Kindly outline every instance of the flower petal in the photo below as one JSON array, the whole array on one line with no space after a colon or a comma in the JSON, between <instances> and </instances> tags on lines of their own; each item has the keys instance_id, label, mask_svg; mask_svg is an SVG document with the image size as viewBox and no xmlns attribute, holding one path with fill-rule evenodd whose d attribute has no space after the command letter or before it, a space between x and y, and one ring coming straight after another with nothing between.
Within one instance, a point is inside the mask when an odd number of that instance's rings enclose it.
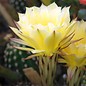
<instances>
[{"instance_id":1,"label":"flower petal","mask_svg":"<svg viewBox=\"0 0 86 86\"><path fill-rule=\"evenodd\" d=\"M15 38L11 38L11 41L24 45L28 46L28 44L26 44L23 40Z\"/></svg>"},{"instance_id":2,"label":"flower petal","mask_svg":"<svg viewBox=\"0 0 86 86\"><path fill-rule=\"evenodd\" d=\"M49 52L54 51L52 53L56 51L56 47L58 50L58 45L61 39L59 38L61 38L61 34L58 32L53 31L53 32L50 33L45 40L45 43L47 50L48 48L47 52Z\"/></svg>"},{"instance_id":3,"label":"flower petal","mask_svg":"<svg viewBox=\"0 0 86 86\"><path fill-rule=\"evenodd\" d=\"M16 34L24 41L30 46L37 49L38 47L37 43L30 37L28 36L27 38L24 34L23 36L22 33L17 29L13 27L11 27L11 28L15 34Z\"/></svg>"}]
</instances>

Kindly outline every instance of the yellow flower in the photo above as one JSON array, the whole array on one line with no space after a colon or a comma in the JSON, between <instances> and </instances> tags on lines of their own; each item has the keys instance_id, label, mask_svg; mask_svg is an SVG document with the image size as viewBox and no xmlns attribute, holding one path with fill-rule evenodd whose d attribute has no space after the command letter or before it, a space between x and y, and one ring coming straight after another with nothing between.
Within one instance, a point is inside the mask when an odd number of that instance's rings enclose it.
<instances>
[{"instance_id":1,"label":"yellow flower","mask_svg":"<svg viewBox=\"0 0 86 86\"><path fill-rule=\"evenodd\" d=\"M61 63L66 63L67 67L68 65L68 71L67 69L68 74L68 78L71 79L74 73L77 68L84 68L82 67L86 66L86 43L85 45L83 44L81 44L76 46L75 44L71 44L71 45L63 50L63 51L65 54L64 53L63 58L60 58L59 61Z\"/></svg>"},{"instance_id":2,"label":"yellow flower","mask_svg":"<svg viewBox=\"0 0 86 86\"><path fill-rule=\"evenodd\" d=\"M36 7L35 6L30 8L26 8L26 13L24 14L20 14L19 12L19 17L20 21L16 23L16 24L18 28L19 29L12 27L10 28L23 40L15 39L16 40L12 39L16 42L21 43L28 46L31 46L27 48L16 47L23 50L28 50L26 51L30 50L33 53L37 53L37 55L43 55L50 56L54 54L55 53L57 53L57 50L63 46L63 48L69 45L71 43L69 43L71 39L72 37L73 39L74 33L72 32L69 34L68 34L71 30L72 26L74 25L75 21L70 23L69 7L64 7L62 10L61 7L59 7L54 3L48 6L46 6L42 4L40 8ZM67 43L68 41L68 45Z\"/></svg>"},{"instance_id":3,"label":"yellow flower","mask_svg":"<svg viewBox=\"0 0 86 86\"><path fill-rule=\"evenodd\" d=\"M68 74L68 78L71 79L73 75L74 74L76 69L79 68L83 68L86 64L86 22L82 21L77 21L73 27L73 31L75 28L75 34L73 38L72 37L72 41L75 40L82 39L78 41L74 43L73 43L66 48L62 50L62 54L63 54L62 58L59 58L59 62L62 63L66 63L67 67L68 65L68 71L67 69Z\"/></svg>"}]
</instances>

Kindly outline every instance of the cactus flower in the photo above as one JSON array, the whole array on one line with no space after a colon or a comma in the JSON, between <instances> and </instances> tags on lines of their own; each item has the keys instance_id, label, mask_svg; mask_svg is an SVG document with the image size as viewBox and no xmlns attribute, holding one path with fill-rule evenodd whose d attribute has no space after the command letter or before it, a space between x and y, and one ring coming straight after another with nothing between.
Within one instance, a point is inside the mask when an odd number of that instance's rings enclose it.
<instances>
[{"instance_id":1,"label":"cactus flower","mask_svg":"<svg viewBox=\"0 0 86 86\"><path fill-rule=\"evenodd\" d=\"M62 54L62 58L59 58L59 62L62 63L66 63L66 64L68 68L67 72L68 76L68 80L71 82L72 82L73 86L75 85L73 83L79 84L77 83L79 75L82 70L86 65L86 22L82 21L77 21L73 28L74 30L75 28L75 34L73 38L71 39L74 40L78 40L76 39L80 38L82 39L77 42L73 43L66 48L62 50L63 56ZM74 82L74 76L77 77L76 82ZM70 84L69 86L71 86L71 83ZM76 86L78 86L77 84ZM76 74L77 73L79 74Z\"/></svg>"},{"instance_id":2,"label":"cactus flower","mask_svg":"<svg viewBox=\"0 0 86 86\"><path fill-rule=\"evenodd\" d=\"M70 24L70 20L69 7L64 7L62 10L61 7L59 7L54 3L50 4L52 5L46 6L42 4L41 7L35 7L35 6L30 8L26 8L26 13L24 14L20 14L19 12L19 18L20 20L16 24L18 28L19 29L12 27L11 28L14 32L14 33L18 35L22 40L16 39L15 40L13 39L15 42L22 43L28 46L31 46L27 48L18 48L20 49L32 51L32 53L36 53L38 54L39 52L39 55L43 55L43 54L47 56L52 56L55 52L56 54L59 48L59 44L61 48L61 45L63 45L67 43L62 44L61 40L65 39L65 40L67 39L65 38L70 31L71 31L72 25L73 27L74 22L71 22ZM71 36L70 34L68 38L67 36L67 38L72 39L70 38L74 35L72 33ZM66 44L64 47L67 46Z\"/></svg>"}]
</instances>

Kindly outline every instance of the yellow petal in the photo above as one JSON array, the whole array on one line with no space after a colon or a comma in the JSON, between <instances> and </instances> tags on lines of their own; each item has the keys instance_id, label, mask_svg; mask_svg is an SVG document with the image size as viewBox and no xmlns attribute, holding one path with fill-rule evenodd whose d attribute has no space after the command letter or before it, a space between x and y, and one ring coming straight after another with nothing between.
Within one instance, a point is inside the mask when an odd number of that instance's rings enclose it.
<instances>
[{"instance_id":1,"label":"yellow petal","mask_svg":"<svg viewBox=\"0 0 86 86\"><path fill-rule=\"evenodd\" d=\"M58 24L61 25L65 24L69 24L70 20L69 9L71 7L64 7L62 10L62 11L58 18ZM64 21L65 21L65 22L64 23Z\"/></svg>"},{"instance_id":2,"label":"yellow petal","mask_svg":"<svg viewBox=\"0 0 86 86\"><path fill-rule=\"evenodd\" d=\"M30 46L37 49L38 47L37 43L31 38L29 36L27 37L23 35L22 34L19 30L13 27L11 27L11 28L15 34L16 34L24 41Z\"/></svg>"},{"instance_id":3,"label":"yellow petal","mask_svg":"<svg viewBox=\"0 0 86 86\"><path fill-rule=\"evenodd\" d=\"M11 38L11 41L24 45L28 46L28 44L26 44L23 40L15 38Z\"/></svg>"},{"instance_id":4,"label":"yellow petal","mask_svg":"<svg viewBox=\"0 0 86 86\"><path fill-rule=\"evenodd\" d=\"M56 49L57 48L58 50L58 45L61 39L59 38L61 38L61 34L58 32L53 31L53 32L50 33L45 40L45 44L47 49L47 52L51 53L49 52L53 51L52 54Z\"/></svg>"}]
</instances>

